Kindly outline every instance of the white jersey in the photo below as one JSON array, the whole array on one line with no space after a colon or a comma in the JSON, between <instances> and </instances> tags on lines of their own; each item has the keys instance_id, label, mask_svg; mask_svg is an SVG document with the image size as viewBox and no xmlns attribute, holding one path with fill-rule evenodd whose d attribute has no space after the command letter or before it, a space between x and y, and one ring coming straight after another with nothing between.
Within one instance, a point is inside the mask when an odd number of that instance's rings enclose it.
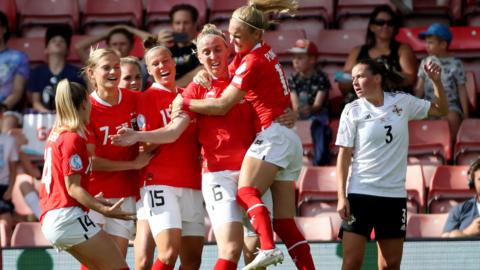
<instances>
[{"instance_id":1,"label":"white jersey","mask_svg":"<svg viewBox=\"0 0 480 270\"><path fill-rule=\"evenodd\" d=\"M15 140L12 136L5 134L0 134L0 185L4 185L8 186L10 181L10 173L11 175L9 164L11 162L17 162L19 159L17 150Z\"/></svg>"},{"instance_id":2,"label":"white jersey","mask_svg":"<svg viewBox=\"0 0 480 270\"><path fill-rule=\"evenodd\" d=\"M346 147L353 147L352 168L347 193L363 194L377 196L402 198L406 196L405 184L408 147L408 121L414 119L422 119L427 117L431 102L400 92L384 94L384 105L377 107L370 103L366 99L361 98L346 105L341 115L336 145Z\"/></svg>"}]
</instances>

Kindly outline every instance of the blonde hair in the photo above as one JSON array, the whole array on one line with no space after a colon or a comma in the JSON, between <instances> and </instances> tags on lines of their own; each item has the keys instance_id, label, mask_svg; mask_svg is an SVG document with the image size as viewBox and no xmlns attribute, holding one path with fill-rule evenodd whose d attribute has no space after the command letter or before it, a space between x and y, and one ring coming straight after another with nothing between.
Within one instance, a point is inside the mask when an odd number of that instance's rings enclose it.
<instances>
[{"instance_id":1,"label":"blonde hair","mask_svg":"<svg viewBox=\"0 0 480 270\"><path fill-rule=\"evenodd\" d=\"M203 27L203 28L199 34L197 36L196 41L197 45L201 39L208 35L215 35L221 37L224 41L228 48L228 46L226 37L222 30L221 30L214 25L212 24L205 24Z\"/></svg>"},{"instance_id":2,"label":"blonde hair","mask_svg":"<svg viewBox=\"0 0 480 270\"><path fill-rule=\"evenodd\" d=\"M89 57L86 61L85 65L82 69L82 74L85 75L93 87L97 88L96 82L89 76L87 71L90 69L94 69L102 57L107 56L105 55L113 54L119 57L120 57L117 51L113 49L109 48L100 48L94 49L96 48L91 48L90 50Z\"/></svg>"},{"instance_id":3,"label":"blonde hair","mask_svg":"<svg viewBox=\"0 0 480 270\"><path fill-rule=\"evenodd\" d=\"M120 65L122 66L126 64L130 64L134 65L139 69L137 70L141 71L141 66L140 62L138 58L133 56L128 56L126 57L122 57L120 60Z\"/></svg>"},{"instance_id":4,"label":"blonde hair","mask_svg":"<svg viewBox=\"0 0 480 270\"><path fill-rule=\"evenodd\" d=\"M172 58L172 54L170 50L170 49L165 46L161 45L157 38L152 36L149 37L143 41L143 45L145 50L145 53L144 58L147 65L148 65L148 61L152 52L158 49L162 49L165 50Z\"/></svg>"},{"instance_id":5,"label":"blonde hair","mask_svg":"<svg viewBox=\"0 0 480 270\"><path fill-rule=\"evenodd\" d=\"M85 87L80 84L73 82L69 82L68 79L63 79L58 84L56 90L55 101L56 113L57 113L53 128L56 132L69 131L77 132L84 135L86 131L86 121L82 117L80 110L80 108L83 102L88 101L88 93Z\"/></svg>"},{"instance_id":6,"label":"blonde hair","mask_svg":"<svg viewBox=\"0 0 480 270\"><path fill-rule=\"evenodd\" d=\"M268 29L272 21L269 20L267 15L274 12L279 13L285 13L292 14L298 9L298 4L296 0L249 0L248 5L238 8L233 12L232 17L244 23L250 27L252 31L257 30L264 30Z\"/></svg>"}]
</instances>

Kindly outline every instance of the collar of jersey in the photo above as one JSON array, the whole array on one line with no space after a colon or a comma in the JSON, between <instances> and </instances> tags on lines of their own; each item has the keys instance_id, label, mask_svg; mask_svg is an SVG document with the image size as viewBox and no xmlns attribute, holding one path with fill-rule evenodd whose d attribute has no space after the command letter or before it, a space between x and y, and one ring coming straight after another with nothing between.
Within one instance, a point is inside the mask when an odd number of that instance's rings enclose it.
<instances>
[{"instance_id":1,"label":"collar of jersey","mask_svg":"<svg viewBox=\"0 0 480 270\"><path fill-rule=\"evenodd\" d=\"M99 103L103 105L108 107L112 107L113 105L110 104L99 97L96 91L93 91L91 94L92 97ZM121 89L117 89L119 93L118 98L118 103L116 104L120 104L122 99L122 91L119 90Z\"/></svg>"},{"instance_id":2,"label":"collar of jersey","mask_svg":"<svg viewBox=\"0 0 480 270\"><path fill-rule=\"evenodd\" d=\"M154 82L151 87L155 88L156 89L170 92L174 92L163 85L159 83L155 82Z\"/></svg>"}]
</instances>

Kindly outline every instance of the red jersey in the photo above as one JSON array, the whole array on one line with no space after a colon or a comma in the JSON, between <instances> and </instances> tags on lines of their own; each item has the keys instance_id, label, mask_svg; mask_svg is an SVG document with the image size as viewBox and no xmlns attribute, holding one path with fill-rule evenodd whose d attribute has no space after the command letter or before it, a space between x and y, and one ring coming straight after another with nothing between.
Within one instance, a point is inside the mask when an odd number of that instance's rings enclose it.
<instances>
[{"instance_id":1,"label":"red jersey","mask_svg":"<svg viewBox=\"0 0 480 270\"><path fill-rule=\"evenodd\" d=\"M88 144L95 144L95 155L99 157L111 160L121 160L126 161L135 159L138 154L138 144L126 147L112 145L109 135L115 135L120 127L131 127L130 121L132 113L136 113L136 104L140 93L125 89L120 89L118 104L112 105L100 99L95 91L90 96L90 101L92 106L88 128L89 132L88 137ZM89 187L89 193L95 195L102 191L105 198L117 198L129 196L136 196L139 190L137 185L138 171L134 170L126 171L92 171Z\"/></svg>"},{"instance_id":2,"label":"red jersey","mask_svg":"<svg viewBox=\"0 0 480 270\"><path fill-rule=\"evenodd\" d=\"M246 92L245 99L251 103L256 113L257 117L256 128L257 132L263 128L267 128L275 119L282 114L286 108L291 107L290 95L290 91L288 87L287 79L275 53L271 49L269 45L263 43L257 45L247 54L243 56L236 54L229 68L230 73L234 76L231 83L234 87L238 88Z\"/></svg>"},{"instance_id":3,"label":"red jersey","mask_svg":"<svg viewBox=\"0 0 480 270\"><path fill-rule=\"evenodd\" d=\"M199 131L199 141L202 146L203 162L203 168L205 172L212 172L226 170L240 170L241 165L246 152L255 138L254 117L254 113L250 104L244 100L232 107L226 115L222 116L197 115ZM185 90L183 96L194 99L219 98L225 89L229 84L231 80L213 80L211 89L209 90L201 86L194 83L189 84Z\"/></svg>"},{"instance_id":4,"label":"red jersey","mask_svg":"<svg viewBox=\"0 0 480 270\"><path fill-rule=\"evenodd\" d=\"M183 188L201 189L201 176L200 147L197 138L196 122L192 120L190 124L182 134L175 142L168 144L161 144L155 150L155 154L149 164L141 172L140 181L139 185L165 185ZM166 126L170 121L170 104L175 98L177 94L167 89L158 83L154 83L151 87L144 92L140 97L138 106L139 110L138 121L139 127L143 130L154 130Z\"/></svg>"},{"instance_id":5,"label":"red jersey","mask_svg":"<svg viewBox=\"0 0 480 270\"><path fill-rule=\"evenodd\" d=\"M47 140L45 149L44 160L44 166L39 194L40 198L41 215L39 220L42 220L44 216L48 211L61 208L77 206L85 209L82 205L68 194L65 183L65 176L69 176L77 174L81 174L81 184L84 188L88 185L89 175L88 175L91 170L91 159L86 148L86 140L77 133L67 131L60 133L52 131Z\"/></svg>"}]
</instances>

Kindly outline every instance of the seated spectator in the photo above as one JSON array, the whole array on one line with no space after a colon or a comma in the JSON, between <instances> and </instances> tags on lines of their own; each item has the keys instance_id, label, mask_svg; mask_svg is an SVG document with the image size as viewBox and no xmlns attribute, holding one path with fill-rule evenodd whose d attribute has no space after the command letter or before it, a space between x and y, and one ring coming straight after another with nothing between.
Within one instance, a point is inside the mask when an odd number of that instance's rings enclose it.
<instances>
[{"instance_id":1,"label":"seated spectator","mask_svg":"<svg viewBox=\"0 0 480 270\"><path fill-rule=\"evenodd\" d=\"M45 39L45 51L47 63L41 65L32 70L28 84L27 89L31 94L33 110L43 113L54 112L55 108L55 98L56 86L60 80L66 78L72 81L84 84L83 79L81 78L79 69L76 67L67 63L67 58L71 41L72 33L70 26L66 25L53 25L47 28Z\"/></svg>"},{"instance_id":2,"label":"seated spectator","mask_svg":"<svg viewBox=\"0 0 480 270\"><path fill-rule=\"evenodd\" d=\"M442 66L442 81L449 106L449 112L447 116L452 137L452 139L455 139L462 120L469 117L468 104L468 99L466 87L466 78L464 69L461 60L449 54L448 48L452 40L452 35L448 26L438 23L434 23L426 31L419 34L420 39L425 40L427 52L429 56L423 59L418 70L418 79L415 91L415 96L431 101L434 97L432 82L428 79L423 68L424 64L431 60Z\"/></svg>"},{"instance_id":3,"label":"seated spectator","mask_svg":"<svg viewBox=\"0 0 480 270\"><path fill-rule=\"evenodd\" d=\"M370 16L366 37L366 42L364 45L355 47L351 52L347 59L343 69L343 73L336 74L335 81L339 82L339 87L345 96L345 101L347 103L357 98L353 90L351 77L344 75L351 73L353 67L359 60L368 59L375 59L384 63L388 68L400 73L404 78L403 84L398 86L400 90L411 93L416 79L417 63L415 55L409 45L398 43L395 39L400 27L400 17L387 5L380 5L374 9Z\"/></svg>"},{"instance_id":4,"label":"seated spectator","mask_svg":"<svg viewBox=\"0 0 480 270\"><path fill-rule=\"evenodd\" d=\"M480 237L480 217L479 213L480 197L480 159L477 159L470 167L467 174L469 187L475 190L476 193L474 197L452 208L449 213L448 217L443 230L442 237L448 238L471 237Z\"/></svg>"},{"instance_id":5,"label":"seated spectator","mask_svg":"<svg viewBox=\"0 0 480 270\"><path fill-rule=\"evenodd\" d=\"M29 64L27 56L24 52L18 51L7 47L6 45L10 35L7 16L2 12L0 10L0 33L3 33L0 37L0 102L6 106L7 110L4 114L1 130L5 133L11 129L17 127L21 124L22 119L21 110L22 112L21 100L23 96L24 90L29 74Z\"/></svg>"},{"instance_id":6,"label":"seated spectator","mask_svg":"<svg viewBox=\"0 0 480 270\"><path fill-rule=\"evenodd\" d=\"M161 44L169 48L176 63L176 84L180 87L184 87L191 82L196 73L202 68L195 53L196 50L196 46L193 42L197 35L199 27L199 14L197 9L193 6L189 4L179 4L172 7L169 14L172 30L165 29L160 31L158 35L158 39Z\"/></svg>"},{"instance_id":7,"label":"seated spectator","mask_svg":"<svg viewBox=\"0 0 480 270\"><path fill-rule=\"evenodd\" d=\"M136 57L132 56L128 56L120 59L121 75L120 82L118 88L126 88L131 90L140 91L144 90L143 86L143 82L141 72L141 63Z\"/></svg>"},{"instance_id":8,"label":"seated spectator","mask_svg":"<svg viewBox=\"0 0 480 270\"><path fill-rule=\"evenodd\" d=\"M10 135L0 132L0 219L5 221L6 225L7 241L9 241L13 227L13 220L12 215L14 208L13 204L11 201L13 188L16 178L17 170L17 166L19 159L15 139ZM0 104L0 122L2 122L3 114L6 109L6 105Z\"/></svg>"},{"instance_id":9,"label":"seated spectator","mask_svg":"<svg viewBox=\"0 0 480 270\"><path fill-rule=\"evenodd\" d=\"M312 119L311 133L314 145L314 165L325 165L329 163L329 146L332 136L332 132L328 125L328 92L331 87L328 77L325 73L316 68L318 54L318 50L315 44L308 40L301 39L296 41L295 46L289 50L294 54L293 61L293 67L295 72L288 80L291 91L291 98L293 110L298 113L300 120Z\"/></svg>"}]
</instances>

